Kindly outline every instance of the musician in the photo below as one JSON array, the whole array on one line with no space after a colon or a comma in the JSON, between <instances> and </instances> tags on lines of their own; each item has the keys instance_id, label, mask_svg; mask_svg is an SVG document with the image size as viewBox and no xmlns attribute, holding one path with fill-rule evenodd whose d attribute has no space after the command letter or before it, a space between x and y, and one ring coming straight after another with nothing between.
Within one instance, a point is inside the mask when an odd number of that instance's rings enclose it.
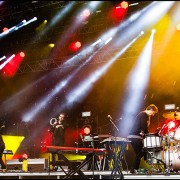
<instances>
[{"instance_id":1,"label":"musician","mask_svg":"<svg viewBox=\"0 0 180 180\"><path fill-rule=\"evenodd\" d=\"M2 137L2 130L5 126L4 125L0 127L0 161L1 169L6 169L6 165L4 163L2 159L4 148L5 150L5 144Z\"/></svg>"},{"instance_id":2,"label":"musician","mask_svg":"<svg viewBox=\"0 0 180 180\"><path fill-rule=\"evenodd\" d=\"M145 134L149 133L148 126L149 128L150 122L150 117L155 115L158 111L158 109L154 104L150 104L145 110L140 112L136 117L135 119L135 123L128 136L127 137L131 142L131 144L135 152L136 156L132 164L132 166L130 172L131 173L133 174L136 173L139 168L141 160L142 157L145 156L145 152L143 148L143 139L145 136Z\"/></svg>"},{"instance_id":3,"label":"musician","mask_svg":"<svg viewBox=\"0 0 180 180\"><path fill-rule=\"evenodd\" d=\"M65 121L65 113L60 113L57 121L54 122L49 132L53 133L52 138L52 146L64 146L65 142L65 131L67 127L67 123ZM55 154L52 154L52 161L54 164L55 160Z\"/></svg>"}]
</instances>

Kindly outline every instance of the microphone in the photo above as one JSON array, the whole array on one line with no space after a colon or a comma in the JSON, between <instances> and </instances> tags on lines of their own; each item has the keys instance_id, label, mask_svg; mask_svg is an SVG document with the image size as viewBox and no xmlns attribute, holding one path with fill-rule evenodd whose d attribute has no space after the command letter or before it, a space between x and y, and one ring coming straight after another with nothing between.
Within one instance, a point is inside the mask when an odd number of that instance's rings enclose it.
<instances>
[{"instance_id":1,"label":"microphone","mask_svg":"<svg viewBox=\"0 0 180 180\"><path fill-rule=\"evenodd\" d=\"M112 120L113 118L112 119L111 115L106 116Z\"/></svg>"},{"instance_id":2,"label":"microphone","mask_svg":"<svg viewBox=\"0 0 180 180\"><path fill-rule=\"evenodd\" d=\"M84 141L84 139L81 133L80 132L80 137L82 141L83 143Z\"/></svg>"}]
</instances>

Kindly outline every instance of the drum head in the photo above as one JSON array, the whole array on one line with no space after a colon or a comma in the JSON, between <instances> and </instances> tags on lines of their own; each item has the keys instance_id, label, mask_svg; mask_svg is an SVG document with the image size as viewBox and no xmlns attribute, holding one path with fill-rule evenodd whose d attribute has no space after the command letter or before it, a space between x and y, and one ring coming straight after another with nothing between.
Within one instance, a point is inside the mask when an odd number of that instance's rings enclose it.
<instances>
[{"instance_id":1,"label":"drum head","mask_svg":"<svg viewBox=\"0 0 180 180\"><path fill-rule=\"evenodd\" d=\"M176 140L180 140L180 127L178 127L175 132L174 139Z\"/></svg>"}]
</instances>

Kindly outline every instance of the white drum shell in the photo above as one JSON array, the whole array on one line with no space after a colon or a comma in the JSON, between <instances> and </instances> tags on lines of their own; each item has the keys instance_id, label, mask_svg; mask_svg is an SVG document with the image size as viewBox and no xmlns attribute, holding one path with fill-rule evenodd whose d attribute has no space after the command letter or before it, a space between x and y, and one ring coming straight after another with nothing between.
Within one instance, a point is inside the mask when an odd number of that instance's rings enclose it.
<instances>
[{"instance_id":1,"label":"white drum shell","mask_svg":"<svg viewBox=\"0 0 180 180\"><path fill-rule=\"evenodd\" d=\"M175 140L180 140L180 127L178 127L175 132L174 137Z\"/></svg>"},{"instance_id":2,"label":"white drum shell","mask_svg":"<svg viewBox=\"0 0 180 180\"><path fill-rule=\"evenodd\" d=\"M148 136L146 136L143 141L144 145L144 148L160 148L161 146L161 137L160 136L150 135Z\"/></svg>"},{"instance_id":3,"label":"white drum shell","mask_svg":"<svg viewBox=\"0 0 180 180\"><path fill-rule=\"evenodd\" d=\"M164 151L164 158L163 160L166 166L166 168L169 167L173 170L176 171L180 170L180 148L176 147L177 146L173 146L169 148L171 149L169 150ZM169 160L170 158L170 162Z\"/></svg>"}]
</instances>

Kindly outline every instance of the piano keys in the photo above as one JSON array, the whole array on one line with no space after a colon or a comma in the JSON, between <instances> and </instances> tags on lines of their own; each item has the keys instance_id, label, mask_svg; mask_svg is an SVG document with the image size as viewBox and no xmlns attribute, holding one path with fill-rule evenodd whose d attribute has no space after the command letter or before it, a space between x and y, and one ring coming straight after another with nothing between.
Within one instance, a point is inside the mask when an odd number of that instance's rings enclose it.
<instances>
[{"instance_id":1,"label":"piano keys","mask_svg":"<svg viewBox=\"0 0 180 180\"><path fill-rule=\"evenodd\" d=\"M46 146L46 152L54 153L65 152L73 153L78 154L86 154L84 155L91 153L95 153L99 155L101 154L105 154L106 150L107 149L102 148L104 149L90 148L85 148L69 147L53 146Z\"/></svg>"},{"instance_id":2,"label":"piano keys","mask_svg":"<svg viewBox=\"0 0 180 180\"><path fill-rule=\"evenodd\" d=\"M96 164L97 166L97 162L96 161L99 157L99 155L105 155L106 151L106 149L87 148L85 148L70 147L52 146L46 146L46 152L49 153L54 153L58 154L59 158L59 160L63 161L66 165L67 163L69 167L68 170L68 172L65 171L59 163L60 168L64 171L66 175L65 175L64 179L68 179L76 173L77 173L84 179L88 179L88 178L83 172L81 169L86 165L89 163L89 165L91 165L93 172ZM72 153L81 154L85 154L86 156L85 160L84 160L79 164L78 165L68 159L64 154L65 153Z\"/></svg>"}]
</instances>

